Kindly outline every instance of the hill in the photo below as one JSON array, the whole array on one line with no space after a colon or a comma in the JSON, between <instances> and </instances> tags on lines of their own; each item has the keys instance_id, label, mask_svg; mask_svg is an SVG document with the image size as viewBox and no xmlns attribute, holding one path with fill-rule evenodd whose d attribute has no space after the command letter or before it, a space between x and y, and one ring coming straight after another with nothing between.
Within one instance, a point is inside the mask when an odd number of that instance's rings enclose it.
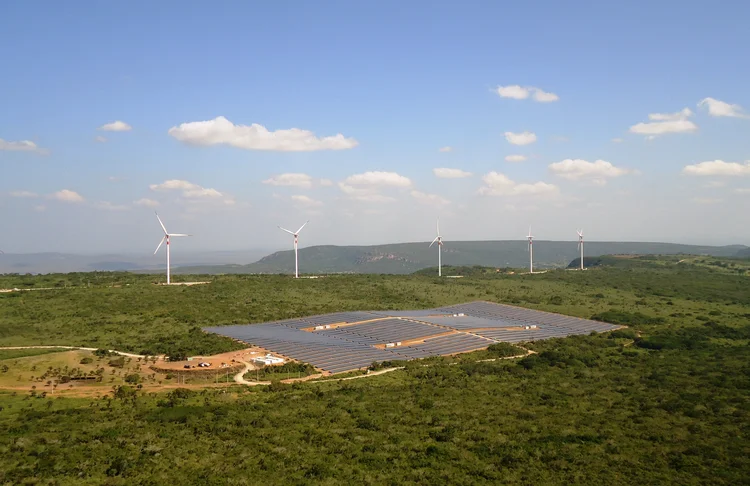
<instances>
[{"instance_id":1,"label":"hill","mask_svg":"<svg viewBox=\"0 0 750 486\"><path fill-rule=\"evenodd\" d=\"M299 249L300 273L353 273L408 274L426 268L436 266L437 256L435 248L428 248L428 243L405 243L373 246L316 246ZM525 241L471 241L447 243L443 248L443 265L525 268L529 259ZM634 242L588 242L586 246L586 258L613 254L632 255L655 254L687 254L723 257L734 256L749 249L741 245L719 246L703 246L666 243ZM190 274L244 273L263 274L294 273L294 253L290 250L276 252L248 265L225 265L185 266L175 269L173 273ZM578 255L576 242L564 241L539 241L534 244L535 269L564 268Z\"/></svg>"}]
</instances>

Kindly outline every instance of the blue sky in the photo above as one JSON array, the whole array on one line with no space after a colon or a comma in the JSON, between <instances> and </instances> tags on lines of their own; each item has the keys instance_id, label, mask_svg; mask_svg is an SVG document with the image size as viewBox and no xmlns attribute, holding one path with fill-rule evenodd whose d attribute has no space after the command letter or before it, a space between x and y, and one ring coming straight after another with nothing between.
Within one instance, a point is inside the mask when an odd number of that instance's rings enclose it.
<instances>
[{"instance_id":1,"label":"blue sky","mask_svg":"<svg viewBox=\"0 0 750 486\"><path fill-rule=\"evenodd\" d=\"M0 82L3 104L0 119L0 247L7 252L56 251L152 251L161 236L152 211L158 210L170 230L195 234L179 243L186 251L285 247L292 243L275 225L296 226L310 219L300 244L364 244L433 239L434 219L440 215L445 240L522 238L531 223L539 239L574 239L578 226L593 240L636 240L726 244L749 242L750 230L742 224L750 207L750 94L745 87L750 69L746 26L750 4L726 1L712 10L697 2L630 2L626 5L582 2L528 2L514 7L503 2L271 2L160 2L113 3L7 2L0 7L0 56L5 67ZM527 131L536 140L523 146L509 142ZM275 133L258 136L253 123ZM212 121L210 134L194 123Z\"/></svg>"}]
</instances>

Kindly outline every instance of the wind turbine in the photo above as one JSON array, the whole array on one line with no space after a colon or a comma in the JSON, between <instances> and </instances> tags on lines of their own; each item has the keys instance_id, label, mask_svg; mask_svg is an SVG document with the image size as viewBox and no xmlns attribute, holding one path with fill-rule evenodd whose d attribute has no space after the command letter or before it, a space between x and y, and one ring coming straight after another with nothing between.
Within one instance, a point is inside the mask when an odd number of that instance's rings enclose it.
<instances>
[{"instance_id":1,"label":"wind turbine","mask_svg":"<svg viewBox=\"0 0 750 486\"><path fill-rule=\"evenodd\" d=\"M528 250L530 254L530 273L533 273L533 237L531 233L531 227L530 225L528 236L527 234L528 244Z\"/></svg>"},{"instance_id":2,"label":"wind turbine","mask_svg":"<svg viewBox=\"0 0 750 486\"><path fill-rule=\"evenodd\" d=\"M440 234L439 225L439 217L437 223L437 235L436 237L429 246L430 247L437 242L438 250L438 263L439 277L443 276L442 275L441 266L441 249L443 245L442 238Z\"/></svg>"},{"instance_id":3,"label":"wind turbine","mask_svg":"<svg viewBox=\"0 0 750 486\"><path fill-rule=\"evenodd\" d=\"M578 236L579 238L578 242L578 246L580 251L580 269L584 271L584 242L583 231L582 229L577 231Z\"/></svg>"},{"instance_id":4,"label":"wind turbine","mask_svg":"<svg viewBox=\"0 0 750 486\"><path fill-rule=\"evenodd\" d=\"M298 236L301 231L310 221L306 221L295 233L291 231L282 227L278 226L278 228L294 236L294 240L295 264L295 278L298 278Z\"/></svg>"},{"instance_id":5,"label":"wind turbine","mask_svg":"<svg viewBox=\"0 0 750 486\"><path fill-rule=\"evenodd\" d=\"M158 252L164 242L166 242L166 252L167 286L171 283L170 255L170 237L182 237L193 236L186 234L172 234L168 232L160 218L157 213L155 213L158 220L164 232L164 236L155 250L154 255Z\"/></svg>"}]
</instances>

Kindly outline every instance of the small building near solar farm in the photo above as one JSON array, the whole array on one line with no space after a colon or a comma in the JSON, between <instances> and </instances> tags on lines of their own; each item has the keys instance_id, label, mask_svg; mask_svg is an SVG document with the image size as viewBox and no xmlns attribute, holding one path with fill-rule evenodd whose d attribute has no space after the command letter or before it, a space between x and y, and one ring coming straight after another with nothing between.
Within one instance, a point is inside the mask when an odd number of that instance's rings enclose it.
<instances>
[{"instance_id":1,"label":"small building near solar farm","mask_svg":"<svg viewBox=\"0 0 750 486\"><path fill-rule=\"evenodd\" d=\"M284 362L283 358L277 357L269 353L264 356L261 356L253 358L253 361L257 364L269 365L280 364Z\"/></svg>"}]
</instances>

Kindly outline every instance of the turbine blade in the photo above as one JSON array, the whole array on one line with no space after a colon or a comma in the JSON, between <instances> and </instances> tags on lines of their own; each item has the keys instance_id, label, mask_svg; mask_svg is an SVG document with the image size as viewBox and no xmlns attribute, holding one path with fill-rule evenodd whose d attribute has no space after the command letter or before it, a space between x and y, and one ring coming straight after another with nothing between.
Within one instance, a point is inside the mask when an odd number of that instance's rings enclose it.
<instances>
[{"instance_id":1,"label":"turbine blade","mask_svg":"<svg viewBox=\"0 0 750 486\"><path fill-rule=\"evenodd\" d=\"M439 219L438 217L436 226L437 232L438 237L440 235L439 224Z\"/></svg>"},{"instance_id":2,"label":"turbine blade","mask_svg":"<svg viewBox=\"0 0 750 486\"><path fill-rule=\"evenodd\" d=\"M167 233L168 235L168 232L165 227L165 226L159 216L158 213L155 212L157 219L163 230L166 236Z\"/></svg>"},{"instance_id":3,"label":"turbine blade","mask_svg":"<svg viewBox=\"0 0 750 486\"><path fill-rule=\"evenodd\" d=\"M164 242L166 238L166 234L161 240L156 249L154 253L154 255L158 252Z\"/></svg>"},{"instance_id":4,"label":"turbine blade","mask_svg":"<svg viewBox=\"0 0 750 486\"><path fill-rule=\"evenodd\" d=\"M193 235L187 234L169 234L169 236L174 237L186 237L191 236Z\"/></svg>"},{"instance_id":5,"label":"turbine blade","mask_svg":"<svg viewBox=\"0 0 750 486\"><path fill-rule=\"evenodd\" d=\"M293 234L296 234L291 231L282 227L278 226L278 228L290 234L295 235Z\"/></svg>"},{"instance_id":6,"label":"turbine blade","mask_svg":"<svg viewBox=\"0 0 750 486\"><path fill-rule=\"evenodd\" d=\"M297 230L296 234L299 234L302 229L309 223L309 220L307 221Z\"/></svg>"},{"instance_id":7,"label":"turbine blade","mask_svg":"<svg viewBox=\"0 0 750 486\"><path fill-rule=\"evenodd\" d=\"M429 247L431 247L434 243L438 241L438 237L437 237L430 243Z\"/></svg>"}]
</instances>

